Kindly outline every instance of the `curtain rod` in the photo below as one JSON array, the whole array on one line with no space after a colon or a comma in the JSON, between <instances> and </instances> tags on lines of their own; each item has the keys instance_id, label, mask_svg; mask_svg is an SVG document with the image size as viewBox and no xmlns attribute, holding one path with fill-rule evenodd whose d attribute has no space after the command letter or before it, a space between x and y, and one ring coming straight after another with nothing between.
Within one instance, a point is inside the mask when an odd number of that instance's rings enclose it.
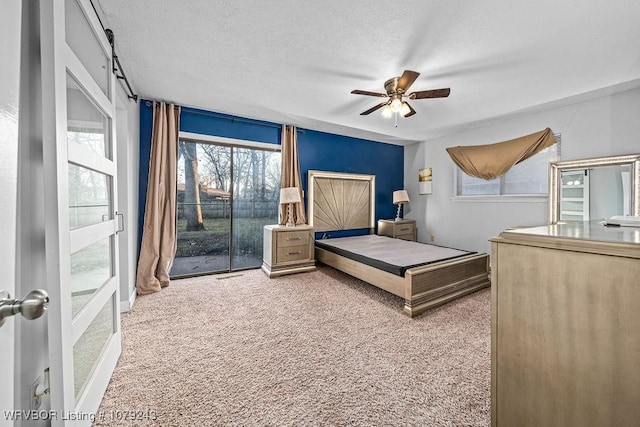
<instances>
[{"instance_id":1,"label":"curtain rod","mask_svg":"<svg viewBox=\"0 0 640 427\"><path fill-rule=\"evenodd\" d=\"M182 110L186 110L192 113L217 118L226 119L233 122L239 122L252 124L271 128L282 129L282 125L265 121L254 119L245 118L234 116L227 114L204 110L192 107L184 106L180 106ZM297 132L301 133L305 133L305 130L300 128L296 127ZM152 102L147 99L146 104L147 108L148 107L152 106ZM176 106L178 105L174 103Z\"/></svg>"},{"instance_id":2,"label":"curtain rod","mask_svg":"<svg viewBox=\"0 0 640 427\"><path fill-rule=\"evenodd\" d=\"M110 29L105 29L104 25L101 20L99 15L93 2L93 0L90 0L90 3L99 22L102 28L106 35L110 45L112 49L112 54L113 60L112 71L116 76L117 79L124 81L129 92L128 97L129 99L133 99L136 103L138 99L138 95L134 93L128 80L125 74L122 66L116 54L114 43L114 32Z\"/></svg>"},{"instance_id":3,"label":"curtain rod","mask_svg":"<svg viewBox=\"0 0 640 427\"><path fill-rule=\"evenodd\" d=\"M238 117L220 113L197 109L192 107L188 107L182 106L182 110L187 110L192 113L219 118L225 119L229 120L233 122L242 122L267 127L282 129L282 125L274 123L263 121L245 118ZM297 131L303 133L305 132L304 129L300 129L296 127Z\"/></svg>"}]
</instances>

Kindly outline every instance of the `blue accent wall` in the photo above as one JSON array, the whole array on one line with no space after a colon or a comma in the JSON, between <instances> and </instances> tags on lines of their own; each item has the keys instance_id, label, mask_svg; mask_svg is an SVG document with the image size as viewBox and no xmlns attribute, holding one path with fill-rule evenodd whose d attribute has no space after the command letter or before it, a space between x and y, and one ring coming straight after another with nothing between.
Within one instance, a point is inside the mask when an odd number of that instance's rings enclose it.
<instances>
[{"instance_id":1,"label":"blue accent wall","mask_svg":"<svg viewBox=\"0 0 640 427\"><path fill-rule=\"evenodd\" d=\"M238 117L230 115L191 108L183 107L181 112L180 123L180 131L245 140L257 142L280 144L281 134L281 125L268 122Z\"/></svg>"},{"instance_id":2,"label":"blue accent wall","mask_svg":"<svg viewBox=\"0 0 640 427\"><path fill-rule=\"evenodd\" d=\"M138 230L138 254L139 256L143 231L144 217L148 179L153 121L153 110L152 106L147 106L145 100L141 99L139 103L140 107L140 125L139 129L140 133L139 172L139 177Z\"/></svg>"},{"instance_id":3,"label":"blue accent wall","mask_svg":"<svg viewBox=\"0 0 640 427\"><path fill-rule=\"evenodd\" d=\"M351 173L371 174L376 176L375 185L375 220L394 218L396 206L392 204L392 192L403 188L404 172L404 147L400 146L316 131L303 129L298 134L298 141L299 159L303 189L307 189L307 170L314 170ZM356 234L365 234L367 230L360 233L346 232L329 232L330 237L339 237Z\"/></svg>"},{"instance_id":4,"label":"blue accent wall","mask_svg":"<svg viewBox=\"0 0 640 427\"><path fill-rule=\"evenodd\" d=\"M395 207L392 203L392 192L403 188L404 170L404 147L362 139L299 128L298 136L299 158L303 188L306 194L307 170L315 170L369 174L376 175L376 197L375 218L395 218ZM180 131L267 143L280 144L281 132L281 124L256 120L191 108L182 108L180 122ZM141 99L140 108L139 220L139 244L142 237L143 223L148 177L153 120L152 103ZM351 232L331 232L332 237L355 234Z\"/></svg>"}]
</instances>

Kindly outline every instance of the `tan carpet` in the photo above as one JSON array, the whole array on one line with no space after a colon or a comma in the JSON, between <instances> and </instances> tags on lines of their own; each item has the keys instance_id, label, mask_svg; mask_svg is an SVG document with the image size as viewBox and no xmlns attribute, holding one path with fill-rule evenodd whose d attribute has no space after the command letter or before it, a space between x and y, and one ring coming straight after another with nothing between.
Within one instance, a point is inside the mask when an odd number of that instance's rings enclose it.
<instances>
[{"instance_id":1,"label":"tan carpet","mask_svg":"<svg viewBox=\"0 0 640 427\"><path fill-rule=\"evenodd\" d=\"M108 418L95 425L239 426L487 426L490 421L490 291L485 289L411 319L402 314L401 299L326 266L317 271L269 279L259 270L178 280L159 293L138 297L132 311L122 316L123 352L100 408L103 414L137 410L142 420L116 422ZM148 411L155 411L157 421L144 420Z\"/></svg>"}]
</instances>

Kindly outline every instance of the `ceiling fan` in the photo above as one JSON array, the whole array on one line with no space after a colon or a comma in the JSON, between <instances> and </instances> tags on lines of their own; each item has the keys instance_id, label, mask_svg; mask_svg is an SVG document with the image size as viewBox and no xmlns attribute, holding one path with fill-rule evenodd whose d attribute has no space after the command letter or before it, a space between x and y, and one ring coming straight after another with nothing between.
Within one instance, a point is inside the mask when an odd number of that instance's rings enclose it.
<instances>
[{"instance_id":1,"label":"ceiling fan","mask_svg":"<svg viewBox=\"0 0 640 427\"><path fill-rule=\"evenodd\" d=\"M418 91L406 94L408 90L420 74L414 71L405 70L401 76L388 79L384 84L386 94L360 90L354 90L350 93L355 94L387 98L385 101L361 113L360 115L367 115L379 109L384 107L382 114L386 117L390 117L395 113L407 117L413 116L417 112L403 98L412 99L441 98L449 96L450 92L450 88L437 89L433 90Z\"/></svg>"}]
</instances>

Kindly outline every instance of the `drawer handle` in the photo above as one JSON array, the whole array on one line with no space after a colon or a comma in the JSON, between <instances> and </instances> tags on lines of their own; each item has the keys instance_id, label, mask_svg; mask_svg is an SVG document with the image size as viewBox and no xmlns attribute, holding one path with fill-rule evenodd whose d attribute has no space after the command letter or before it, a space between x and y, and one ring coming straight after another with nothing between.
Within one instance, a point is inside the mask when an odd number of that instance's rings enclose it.
<instances>
[{"instance_id":1,"label":"drawer handle","mask_svg":"<svg viewBox=\"0 0 640 427\"><path fill-rule=\"evenodd\" d=\"M400 228L400 231L408 231L411 229L409 228Z\"/></svg>"},{"instance_id":2,"label":"drawer handle","mask_svg":"<svg viewBox=\"0 0 640 427\"><path fill-rule=\"evenodd\" d=\"M302 253L301 251L298 251L294 252L287 252L286 255L297 255Z\"/></svg>"},{"instance_id":3,"label":"drawer handle","mask_svg":"<svg viewBox=\"0 0 640 427\"><path fill-rule=\"evenodd\" d=\"M302 238L300 237L295 237L291 238L287 237L286 240L289 241L295 241L302 240Z\"/></svg>"}]
</instances>

